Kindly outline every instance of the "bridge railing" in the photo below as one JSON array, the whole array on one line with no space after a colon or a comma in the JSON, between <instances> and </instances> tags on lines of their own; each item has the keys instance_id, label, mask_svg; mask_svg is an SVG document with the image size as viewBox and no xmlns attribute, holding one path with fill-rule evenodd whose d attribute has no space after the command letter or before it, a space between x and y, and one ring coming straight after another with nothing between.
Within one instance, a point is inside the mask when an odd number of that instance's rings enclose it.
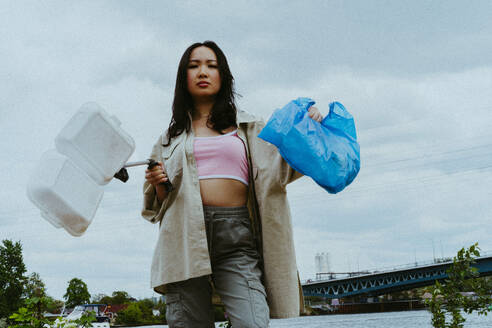
<instances>
[{"instance_id":1,"label":"bridge railing","mask_svg":"<svg viewBox=\"0 0 492 328\"><path fill-rule=\"evenodd\" d=\"M374 269L358 271L359 272L342 272L344 273L336 272L332 272L316 273L316 278L303 280L302 283L307 283L315 281L329 280L353 277L370 274L390 272L395 271L409 269L431 265L436 264L451 263L453 259L452 257L446 257L442 258L438 258L431 260L422 261L418 261L411 263L393 266L381 267ZM479 258L492 256L492 251L482 251Z\"/></svg>"}]
</instances>

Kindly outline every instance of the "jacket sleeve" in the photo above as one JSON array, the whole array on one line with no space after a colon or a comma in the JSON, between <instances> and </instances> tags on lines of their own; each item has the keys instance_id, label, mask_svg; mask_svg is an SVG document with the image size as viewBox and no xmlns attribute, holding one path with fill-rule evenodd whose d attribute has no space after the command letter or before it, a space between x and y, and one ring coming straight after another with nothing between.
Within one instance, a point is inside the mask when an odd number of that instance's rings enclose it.
<instances>
[{"instance_id":1,"label":"jacket sleeve","mask_svg":"<svg viewBox=\"0 0 492 328\"><path fill-rule=\"evenodd\" d=\"M255 138L257 142L261 143L262 150L261 153L268 156L269 166L275 171L276 179L282 188L284 188L290 183L302 177L304 175L291 167L280 154L276 146L267 142L257 137L265 125L265 121L261 120L255 123Z\"/></svg>"},{"instance_id":2,"label":"jacket sleeve","mask_svg":"<svg viewBox=\"0 0 492 328\"><path fill-rule=\"evenodd\" d=\"M282 157L276 147L272 145L276 151L276 155L274 161L276 165L279 175L279 179L280 185L284 188L290 183L304 176L290 166Z\"/></svg>"},{"instance_id":3,"label":"jacket sleeve","mask_svg":"<svg viewBox=\"0 0 492 328\"><path fill-rule=\"evenodd\" d=\"M164 211L166 200L160 205L156 195L156 191L154 186L145 180L143 187L143 207L141 213L142 217L152 223L160 222L164 214ZM154 145L151 153L150 158L156 161L162 161L162 137L159 137L158 141Z\"/></svg>"},{"instance_id":4,"label":"jacket sleeve","mask_svg":"<svg viewBox=\"0 0 492 328\"><path fill-rule=\"evenodd\" d=\"M303 175L303 174L299 172L294 169L282 158L282 163L280 164L287 167L282 170L282 171L286 171L284 175L281 178L281 184L284 186L304 176ZM280 156L280 153L278 153L278 156Z\"/></svg>"}]
</instances>

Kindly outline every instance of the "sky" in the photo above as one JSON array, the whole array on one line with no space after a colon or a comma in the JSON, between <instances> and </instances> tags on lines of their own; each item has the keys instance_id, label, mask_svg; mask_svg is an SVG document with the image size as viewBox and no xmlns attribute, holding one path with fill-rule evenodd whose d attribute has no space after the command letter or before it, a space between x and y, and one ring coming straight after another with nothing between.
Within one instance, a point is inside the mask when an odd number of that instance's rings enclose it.
<instances>
[{"instance_id":1,"label":"sky","mask_svg":"<svg viewBox=\"0 0 492 328\"><path fill-rule=\"evenodd\" d=\"M313 98L324 115L331 101L341 101L354 117L361 151L361 170L354 182L338 195L329 194L306 176L288 186L298 268L302 279L315 278L315 254L329 252L331 271L342 272L384 268L452 256L462 247L478 242L483 251L492 251L491 229L492 209L492 131L492 1L233 1L181 1L0 1L0 177L0 238L21 241L27 271L40 273L50 295L61 300L70 279L77 277L86 282L92 296L122 290L137 298L157 296L150 287L150 264L159 229L140 217L144 168L130 169L130 179L126 184L114 180L104 187L104 197L86 234L76 238L46 222L26 196L26 186L44 151L54 148L54 138L82 104L93 100L122 122L121 126L135 141L136 149L130 160L146 159L158 135L168 126L178 63L183 52L191 43L213 40L224 50L235 79L239 108L268 119L273 111L300 96Z\"/></svg>"}]
</instances>

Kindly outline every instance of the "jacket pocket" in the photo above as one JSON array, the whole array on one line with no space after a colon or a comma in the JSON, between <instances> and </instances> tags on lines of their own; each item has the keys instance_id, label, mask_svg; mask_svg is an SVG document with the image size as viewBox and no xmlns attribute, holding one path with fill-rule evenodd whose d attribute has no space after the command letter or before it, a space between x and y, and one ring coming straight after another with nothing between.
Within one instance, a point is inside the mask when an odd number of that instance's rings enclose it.
<instances>
[{"instance_id":1,"label":"jacket pocket","mask_svg":"<svg viewBox=\"0 0 492 328\"><path fill-rule=\"evenodd\" d=\"M184 327L184 312L183 305L181 301L180 293L166 293L166 318L168 323L173 327Z\"/></svg>"},{"instance_id":2,"label":"jacket pocket","mask_svg":"<svg viewBox=\"0 0 492 328\"><path fill-rule=\"evenodd\" d=\"M165 160L169 159L172 155L177 147L178 147L179 143L175 142L167 146L161 146L163 147L162 152L162 158Z\"/></svg>"},{"instance_id":3,"label":"jacket pocket","mask_svg":"<svg viewBox=\"0 0 492 328\"><path fill-rule=\"evenodd\" d=\"M183 158L184 158L182 146L180 143L175 143L163 148L162 153L162 161L164 165L164 168L169 179L173 185L174 185L180 182L179 178L182 174L183 168Z\"/></svg>"},{"instance_id":4,"label":"jacket pocket","mask_svg":"<svg viewBox=\"0 0 492 328\"><path fill-rule=\"evenodd\" d=\"M252 173L253 177L252 175L253 180L257 180L258 174L258 167L254 166L252 168Z\"/></svg>"}]
</instances>

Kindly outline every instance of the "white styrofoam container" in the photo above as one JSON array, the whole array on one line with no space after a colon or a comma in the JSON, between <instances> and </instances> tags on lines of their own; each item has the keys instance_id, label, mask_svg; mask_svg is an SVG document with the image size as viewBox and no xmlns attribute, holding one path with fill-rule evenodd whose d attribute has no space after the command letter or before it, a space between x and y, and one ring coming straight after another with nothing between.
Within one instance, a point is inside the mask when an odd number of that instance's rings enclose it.
<instances>
[{"instance_id":1,"label":"white styrofoam container","mask_svg":"<svg viewBox=\"0 0 492 328\"><path fill-rule=\"evenodd\" d=\"M106 184L113 178L114 174L120 170L130 157L136 147L132 137L120 128L121 123L116 117L108 115L97 103L92 102L84 104L74 116L69 121L58 135L55 140L57 150L68 157L81 168L99 184L102 185Z\"/></svg>"},{"instance_id":2,"label":"white styrofoam container","mask_svg":"<svg viewBox=\"0 0 492 328\"><path fill-rule=\"evenodd\" d=\"M74 164L71 160L54 150L50 150L43 154L36 168L27 185L27 194L29 198L41 211L41 215L48 221L58 228L62 227L74 236L79 236L83 234L91 223L104 192L103 187L99 185L81 169Z\"/></svg>"}]
</instances>

